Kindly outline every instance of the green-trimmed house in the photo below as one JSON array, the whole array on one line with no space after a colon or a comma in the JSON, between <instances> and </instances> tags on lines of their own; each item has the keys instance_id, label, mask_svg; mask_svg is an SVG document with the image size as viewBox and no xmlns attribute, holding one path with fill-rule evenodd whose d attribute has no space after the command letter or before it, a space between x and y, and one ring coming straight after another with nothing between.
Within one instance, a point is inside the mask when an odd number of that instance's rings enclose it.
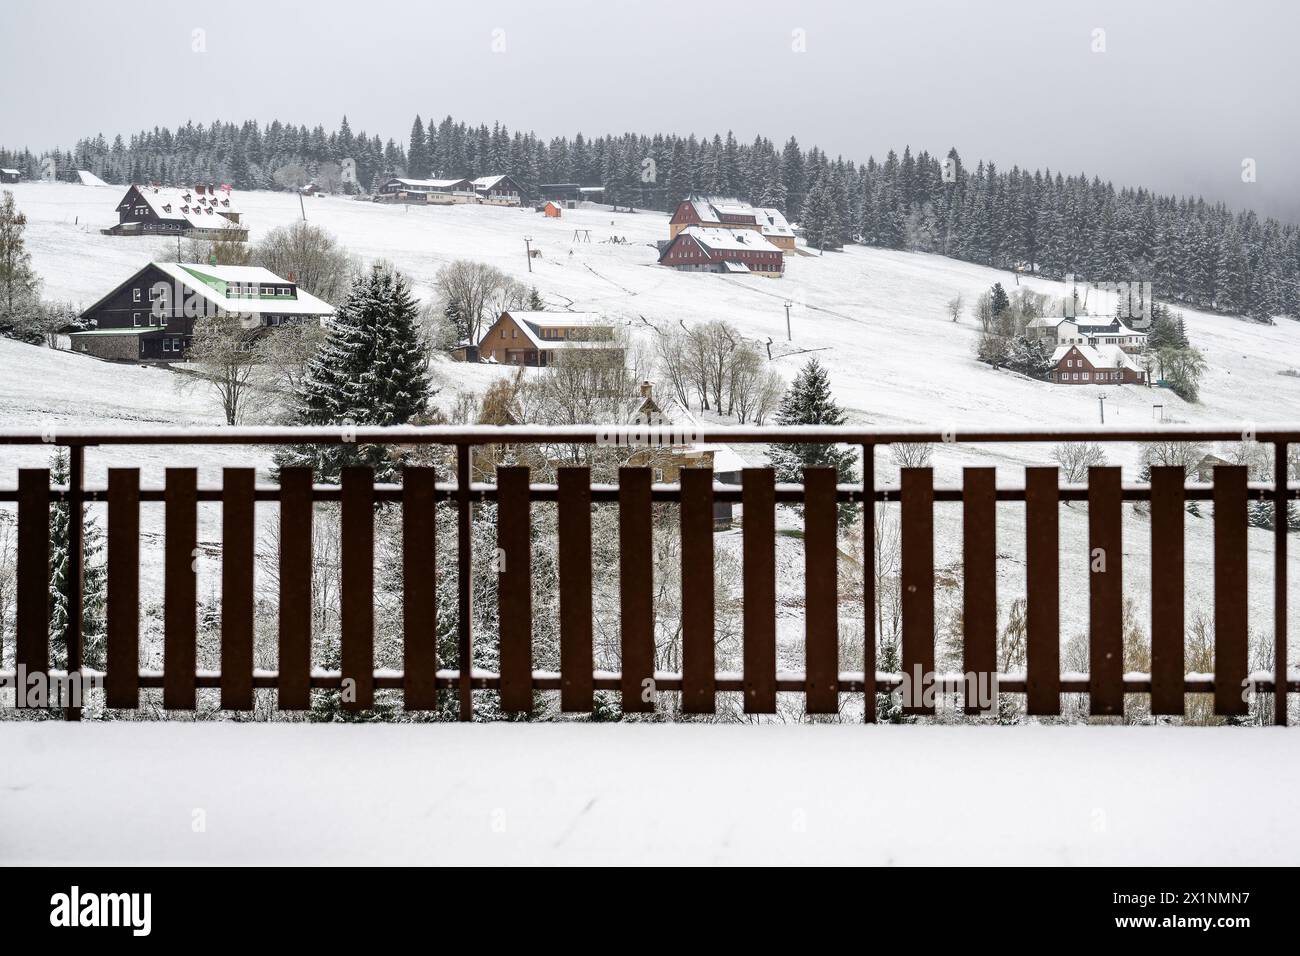
<instances>
[{"instance_id":1,"label":"green-trimmed house","mask_svg":"<svg viewBox=\"0 0 1300 956\"><path fill-rule=\"evenodd\" d=\"M331 305L299 288L293 280L282 278L262 267L153 262L134 274L82 313L82 321L95 327L71 334L72 350L108 360L131 362L183 361L190 345L196 322L207 316L240 315L251 329L272 327L291 322L320 321L334 313Z\"/></svg>"}]
</instances>

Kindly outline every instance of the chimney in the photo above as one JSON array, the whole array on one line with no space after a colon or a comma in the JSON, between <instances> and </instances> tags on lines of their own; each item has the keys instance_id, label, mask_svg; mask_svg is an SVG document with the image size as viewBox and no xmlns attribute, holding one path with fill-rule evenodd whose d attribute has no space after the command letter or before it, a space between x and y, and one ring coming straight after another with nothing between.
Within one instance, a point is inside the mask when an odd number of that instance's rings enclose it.
<instances>
[{"instance_id":1,"label":"chimney","mask_svg":"<svg viewBox=\"0 0 1300 956\"><path fill-rule=\"evenodd\" d=\"M640 392L642 399L651 399L653 386L651 381L647 380L641 383L640 388Z\"/></svg>"}]
</instances>

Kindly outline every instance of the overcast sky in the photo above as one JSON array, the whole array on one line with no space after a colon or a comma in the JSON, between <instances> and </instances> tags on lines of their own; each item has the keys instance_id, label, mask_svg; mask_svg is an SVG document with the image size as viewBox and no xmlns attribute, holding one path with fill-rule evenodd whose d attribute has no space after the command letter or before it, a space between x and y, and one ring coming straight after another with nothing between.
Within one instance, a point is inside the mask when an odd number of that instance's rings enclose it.
<instances>
[{"instance_id":1,"label":"overcast sky","mask_svg":"<svg viewBox=\"0 0 1300 956\"><path fill-rule=\"evenodd\" d=\"M1061 0L768 2L512 0L508 2L205 2L5 0L0 9L0 144L35 149L70 145L78 136L211 120L278 119L333 128L345 113L353 128L404 141L415 113L531 129L544 136L634 131L788 137L858 160L906 145L942 153L955 144L964 158L1096 174L1117 183L1192 192L1300 220L1300 126L1296 101L1300 83L1300 4L1286 0ZM1256 182L1242 182L1244 159L1255 160Z\"/></svg>"}]
</instances>

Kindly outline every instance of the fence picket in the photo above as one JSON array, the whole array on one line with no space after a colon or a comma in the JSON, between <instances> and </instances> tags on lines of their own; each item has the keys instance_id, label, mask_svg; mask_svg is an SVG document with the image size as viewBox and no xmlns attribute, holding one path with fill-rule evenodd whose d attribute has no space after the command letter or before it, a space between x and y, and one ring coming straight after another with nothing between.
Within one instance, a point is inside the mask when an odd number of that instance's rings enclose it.
<instances>
[{"instance_id":1,"label":"fence picket","mask_svg":"<svg viewBox=\"0 0 1300 956\"><path fill-rule=\"evenodd\" d=\"M744 707L746 713L776 713L776 630L775 547L775 473L769 468L747 468L742 470L743 624L743 673L745 686Z\"/></svg>"},{"instance_id":2,"label":"fence picket","mask_svg":"<svg viewBox=\"0 0 1300 956\"><path fill-rule=\"evenodd\" d=\"M984 467L966 467L963 473L963 663L965 673L987 681L986 685L991 691L993 676L998 672L997 647L996 507L996 469ZM965 712L969 714L981 713L980 701L966 699ZM968 684L967 698L971 689Z\"/></svg>"},{"instance_id":3,"label":"fence picket","mask_svg":"<svg viewBox=\"0 0 1300 956\"><path fill-rule=\"evenodd\" d=\"M838 577L836 469L832 467L804 468L805 596L806 711L811 714L833 714L839 711L838 650Z\"/></svg>"},{"instance_id":4,"label":"fence picket","mask_svg":"<svg viewBox=\"0 0 1300 956\"><path fill-rule=\"evenodd\" d=\"M341 469L341 550L342 554L340 616L342 677L344 682L342 708L351 712L372 709L374 700L374 617L373 604L374 582L374 502L373 469L365 466L348 466Z\"/></svg>"},{"instance_id":5,"label":"fence picket","mask_svg":"<svg viewBox=\"0 0 1300 956\"><path fill-rule=\"evenodd\" d=\"M106 547L107 551L106 636L106 669L105 682L106 706L110 708L133 709L139 707L139 583L140 549L139 468L109 468L108 473L108 493Z\"/></svg>"},{"instance_id":6,"label":"fence picket","mask_svg":"<svg viewBox=\"0 0 1300 956\"><path fill-rule=\"evenodd\" d=\"M682 710L690 714L711 714L715 712L715 635L713 517L713 469L685 468L680 471L681 498L680 513L682 592Z\"/></svg>"},{"instance_id":7,"label":"fence picket","mask_svg":"<svg viewBox=\"0 0 1300 956\"><path fill-rule=\"evenodd\" d=\"M427 466L410 466L402 470L403 663L403 706L409 710L434 710L439 702L436 681L437 661L437 614L436 605L438 566L436 548L436 504L434 498L436 479L435 469Z\"/></svg>"},{"instance_id":8,"label":"fence picket","mask_svg":"<svg viewBox=\"0 0 1300 956\"><path fill-rule=\"evenodd\" d=\"M901 658L905 680L911 682L912 700L904 703L903 712L911 715L934 714L935 704L925 705L921 699L927 682L934 679L935 670L934 621L934 595L933 470L927 467L901 469L901 526L902 643ZM922 683L915 682L919 674Z\"/></svg>"},{"instance_id":9,"label":"fence picket","mask_svg":"<svg viewBox=\"0 0 1300 956\"><path fill-rule=\"evenodd\" d=\"M1185 512L1184 489L1185 474L1183 466L1156 466L1151 469L1151 611L1152 617L1151 668L1152 688L1150 702L1152 715L1183 715L1185 711L1184 679L1185 674L1184 516Z\"/></svg>"},{"instance_id":10,"label":"fence picket","mask_svg":"<svg viewBox=\"0 0 1300 956\"><path fill-rule=\"evenodd\" d=\"M566 467L557 470L558 492L558 533L560 605L561 709L566 712L591 712L594 704L593 675L594 658L593 633L592 553L590 469L585 467Z\"/></svg>"},{"instance_id":11,"label":"fence picket","mask_svg":"<svg viewBox=\"0 0 1300 956\"><path fill-rule=\"evenodd\" d=\"M1027 597L1026 599L1027 713L1033 716L1054 716L1060 713L1059 586L1059 513L1058 470L1054 467L1027 467L1025 473Z\"/></svg>"},{"instance_id":12,"label":"fence picket","mask_svg":"<svg viewBox=\"0 0 1300 956\"><path fill-rule=\"evenodd\" d=\"M222 506L222 602L221 625L221 709L226 710L251 710L253 706L253 618L255 499L255 468L224 468L223 473Z\"/></svg>"},{"instance_id":13,"label":"fence picket","mask_svg":"<svg viewBox=\"0 0 1300 956\"><path fill-rule=\"evenodd\" d=\"M1214 713L1221 716L1242 716L1248 713L1248 704L1243 698L1243 689L1248 676L1247 615L1248 562L1247 541L1247 469L1243 466L1217 466L1214 470L1213 493L1214 515L1214 590L1215 654ZM1275 516L1275 520L1286 520L1285 515Z\"/></svg>"},{"instance_id":14,"label":"fence picket","mask_svg":"<svg viewBox=\"0 0 1300 956\"><path fill-rule=\"evenodd\" d=\"M653 582L652 473L648 467L623 467L619 472L621 687L621 706L626 713L653 712L656 702L652 687L655 665Z\"/></svg>"},{"instance_id":15,"label":"fence picket","mask_svg":"<svg viewBox=\"0 0 1300 956\"><path fill-rule=\"evenodd\" d=\"M165 491L165 549L164 668L164 708L193 710L196 706L197 602L197 470L192 468L166 468Z\"/></svg>"},{"instance_id":16,"label":"fence picket","mask_svg":"<svg viewBox=\"0 0 1300 956\"><path fill-rule=\"evenodd\" d=\"M529 494L530 470L527 466L497 467L498 503L497 525L499 554L498 580L500 673L501 677L500 696L502 710L509 713L530 712L533 706L532 679L533 660L532 655L531 523Z\"/></svg>"}]
</instances>

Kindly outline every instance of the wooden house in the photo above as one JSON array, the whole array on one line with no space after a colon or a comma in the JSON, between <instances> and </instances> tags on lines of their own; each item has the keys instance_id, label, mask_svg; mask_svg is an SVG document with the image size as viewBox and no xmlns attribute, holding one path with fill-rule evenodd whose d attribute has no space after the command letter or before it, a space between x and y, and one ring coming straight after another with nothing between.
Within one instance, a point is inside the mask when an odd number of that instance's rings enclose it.
<instances>
[{"instance_id":1,"label":"wooden house","mask_svg":"<svg viewBox=\"0 0 1300 956\"><path fill-rule=\"evenodd\" d=\"M701 226L713 228L756 231L771 243L784 251L793 251L796 246L795 234L782 213L776 208L755 207L743 201L729 198L692 196L678 204L670 220L670 238L675 238L682 230L691 226Z\"/></svg>"},{"instance_id":2,"label":"wooden house","mask_svg":"<svg viewBox=\"0 0 1300 956\"><path fill-rule=\"evenodd\" d=\"M580 349L606 352L621 360L622 348L614 343L614 327L596 313L508 311L502 313L483 336L478 345L478 360L512 365L545 367L562 351Z\"/></svg>"},{"instance_id":3,"label":"wooden house","mask_svg":"<svg viewBox=\"0 0 1300 956\"><path fill-rule=\"evenodd\" d=\"M94 328L71 334L72 350L107 360L131 362L161 362L184 361L197 323L208 317L235 316L252 332L289 323L323 320L335 311L329 304L264 268L154 262L147 265L105 295L82 313L81 320Z\"/></svg>"},{"instance_id":4,"label":"wooden house","mask_svg":"<svg viewBox=\"0 0 1300 956\"><path fill-rule=\"evenodd\" d=\"M118 204L119 224L101 231L106 235L118 236L157 235L179 235L219 241L246 241L249 232L241 223L242 213L231 197L230 187L199 186L180 188L145 185L132 185Z\"/></svg>"},{"instance_id":5,"label":"wooden house","mask_svg":"<svg viewBox=\"0 0 1300 956\"><path fill-rule=\"evenodd\" d=\"M20 170L11 168L0 168L0 183L8 184L20 182L21 177Z\"/></svg>"},{"instance_id":6,"label":"wooden house","mask_svg":"<svg viewBox=\"0 0 1300 956\"><path fill-rule=\"evenodd\" d=\"M755 274L772 277L782 276L784 268L784 252L768 241L756 230L738 230L690 225L678 232L660 252L659 264L683 271L718 272L732 274Z\"/></svg>"},{"instance_id":7,"label":"wooden house","mask_svg":"<svg viewBox=\"0 0 1300 956\"><path fill-rule=\"evenodd\" d=\"M1059 384L1081 385L1096 384L1149 384L1149 375L1133 356L1117 345L1106 345L1098 346L1072 344L1058 346L1052 357L1053 369L1050 374L1050 380Z\"/></svg>"},{"instance_id":8,"label":"wooden house","mask_svg":"<svg viewBox=\"0 0 1300 956\"><path fill-rule=\"evenodd\" d=\"M419 179L396 177L388 180L380 186L375 197L375 201L447 205L473 203L479 200L472 181L468 179Z\"/></svg>"},{"instance_id":9,"label":"wooden house","mask_svg":"<svg viewBox=\"0 0 1300 956\"><path fill-rule=\"evenodd\" d=\"M492 175L478 178L471 181L480 203L491 205L518 206L522 204L524 195L522 187L509 175Z\"/></svg>"}]
</instances>

